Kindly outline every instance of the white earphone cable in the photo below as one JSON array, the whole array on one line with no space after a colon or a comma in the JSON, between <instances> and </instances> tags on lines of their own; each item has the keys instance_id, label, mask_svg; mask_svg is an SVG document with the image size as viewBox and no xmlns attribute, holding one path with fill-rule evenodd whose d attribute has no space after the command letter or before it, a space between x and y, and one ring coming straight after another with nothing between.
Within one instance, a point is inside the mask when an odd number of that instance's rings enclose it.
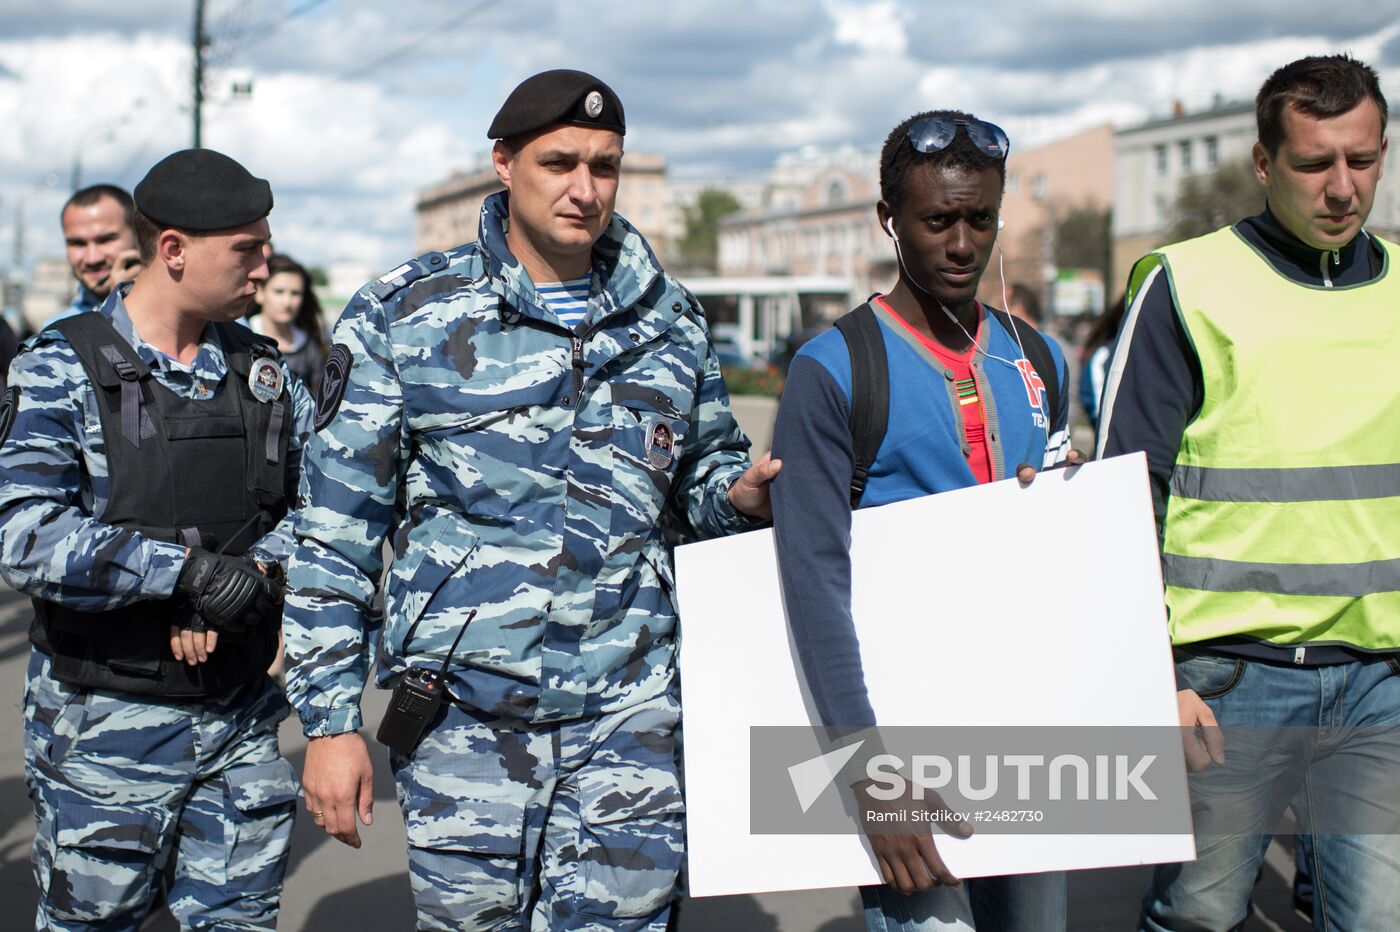
<instances>
[{"instance_id":1,"label":"white earphone cable","mask_svg":"<svg viewBox=\"0 0 1400 932\"><path fill-rule=\"evenodd\" d=\"M934 295L912 276L904 262L899 238L893 229L893 219L886 221L886 228L894 242L899 267L903 277L912 285L935 301L943 312L958 328L975 348L985 357L996 360L1014 369L1024 380L1027 376L1016 363L994 354L982 347L956 316ZM1004 270L1003 254L999 242L996 244L1000 282L1006 313L1010 314ZM1013 323L1010 329L1018 347L1022 359L1028 360L1018 329ZM1041 428L1049 444L1049 418L1044 416Z\"/></svg>"},{"instance_id":2,"label":"white earphone cable","mask_svg":"<svg viewBox=\"0 0 1400 932\"><path fill-rule=\"evenodd\" d=\"M1020 371L1016 363L991 353L981 346L956 317L942 302L911 275L902 257L902 250L899 238L893 231L892 220L887 222L887 229L890 233L894 242L899 266L903 277L922 292L934 300L943 312L959 329L973 346L986 357L993 359ZM1023 358L1027 358L1017 330L1013 325L1013 335ZM1001 277L1004 304L1006 302L1006 294L1004 270L1000 261L1000 248L998 244L999 266L1002 270Z\"/></svg>"}]
</instances>

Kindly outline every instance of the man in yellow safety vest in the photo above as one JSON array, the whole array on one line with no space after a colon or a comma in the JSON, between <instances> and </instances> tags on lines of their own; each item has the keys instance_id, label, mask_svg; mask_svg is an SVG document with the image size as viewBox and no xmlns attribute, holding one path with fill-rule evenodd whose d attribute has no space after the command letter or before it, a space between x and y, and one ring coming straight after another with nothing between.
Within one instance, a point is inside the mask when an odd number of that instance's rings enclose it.
<instances>
[{"instance_id":1,"label":"man in yellow safety vest","mask_svg":"<svg viewBox=\"0 0 1400 932\"><path fill-rule=\"evenodd\" d=\"M1139 261L1129 282L1129 307L1110 366L1102 407L1100 455L1146 451L1158 519L1182 724L1197 736L1187 741L1198 859L1160 867L1144 901L1140 927L1147 930L1227 929L1244 921L1261 859L1286 807L1293 806L1317 884L1318 928L1357 929L1400 928L1400 780L1400 492L1400 274L1388 274L1400 248L1364 231L1384 165L1387 110L1375 71L1350 57L1339 55L1298 60L1274 72L1258 93L1254 169L1268 196L1265 212L1205 236L1165 247Z\"/></svg>"}]
</instances>

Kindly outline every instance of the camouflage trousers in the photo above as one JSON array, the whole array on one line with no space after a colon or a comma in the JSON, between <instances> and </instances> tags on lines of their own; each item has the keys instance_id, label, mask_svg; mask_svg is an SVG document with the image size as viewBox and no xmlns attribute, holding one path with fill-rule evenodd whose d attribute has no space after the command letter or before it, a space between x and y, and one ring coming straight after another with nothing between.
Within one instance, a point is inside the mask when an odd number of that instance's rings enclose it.
<instances>
[{"instance_id":1,"label":"camouflage trousers","mask_svg":"<svg viewBox=\"0 0 1400 932\"><path fill-rule=\"evenodd\" d=\"M35 925L37 930L139 930L164 877L169 879L168 905L183 929L258 930L275 928L299 787L291 764L278 753L277 725L289 712L285 699L266 676L230 694L200 702L167 702L66 685L52 677L48 657L35 649L29 666L24 707L26 781L38 823L32 862L41 897Z\"/></svg>"},{"instance_id":2,"label":"camouflage trousers","mask_svg":"<svg viewBox=\"0 0 1400 932\"><path fill-rule=\"evenodd\" d=\"M683 851L683 804L678 777L675 740L680 708L675 698L662 696L617 713L538 727L482 717L450 702L409 758L390 754L408 835L408 855L419 930L665 930Z\"/></svg>"}]
</instances>

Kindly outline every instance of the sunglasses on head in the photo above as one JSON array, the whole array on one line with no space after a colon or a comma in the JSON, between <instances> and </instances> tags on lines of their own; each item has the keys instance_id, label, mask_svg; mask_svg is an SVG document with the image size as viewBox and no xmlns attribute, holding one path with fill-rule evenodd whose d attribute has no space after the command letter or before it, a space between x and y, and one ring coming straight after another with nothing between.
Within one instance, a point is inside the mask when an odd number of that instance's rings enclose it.
<instances>
[{"instance_id":1,"label":"sunglasses on head","mask_svg":"<svg viewBox=\"0 0 1400 932\"><path fill-rule=\"evenodd\" d=\"M960 126L978 150L993 159L1005 160L1009 152L1009 139L1005 131L995 124L977 119L972 119L932 116L917 121L908 129L908 140L915 150L925 154L940 151L948 147L954 140Z\"/></svg>"}]
</instances>

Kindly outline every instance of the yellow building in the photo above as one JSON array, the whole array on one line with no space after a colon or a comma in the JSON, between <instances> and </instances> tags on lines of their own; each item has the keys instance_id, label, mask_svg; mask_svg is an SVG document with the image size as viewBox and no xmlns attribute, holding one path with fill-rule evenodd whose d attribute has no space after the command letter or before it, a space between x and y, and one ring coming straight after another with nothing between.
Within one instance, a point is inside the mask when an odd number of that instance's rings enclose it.
<instances>
[{"instance_id":1,"label":"yellow building","mask_svg":"<svg viewBox=\"0 0 1400 932\"><path fill-rule=\"evenodd\" d=\"M1113 203L1115 169L1113 128L1105 123L1066 138L1019 152L1013 139L1000 217L1005 224L999 235L1007 286L1020 282L1037 291L1047 312L1051 309L1049 284L1055 275L1055 225L1072 210L1081 207L1103 212ZM1001 307L1001 277L994 260L983 279L980 298Z\"/></svg>"}]
</instances>

